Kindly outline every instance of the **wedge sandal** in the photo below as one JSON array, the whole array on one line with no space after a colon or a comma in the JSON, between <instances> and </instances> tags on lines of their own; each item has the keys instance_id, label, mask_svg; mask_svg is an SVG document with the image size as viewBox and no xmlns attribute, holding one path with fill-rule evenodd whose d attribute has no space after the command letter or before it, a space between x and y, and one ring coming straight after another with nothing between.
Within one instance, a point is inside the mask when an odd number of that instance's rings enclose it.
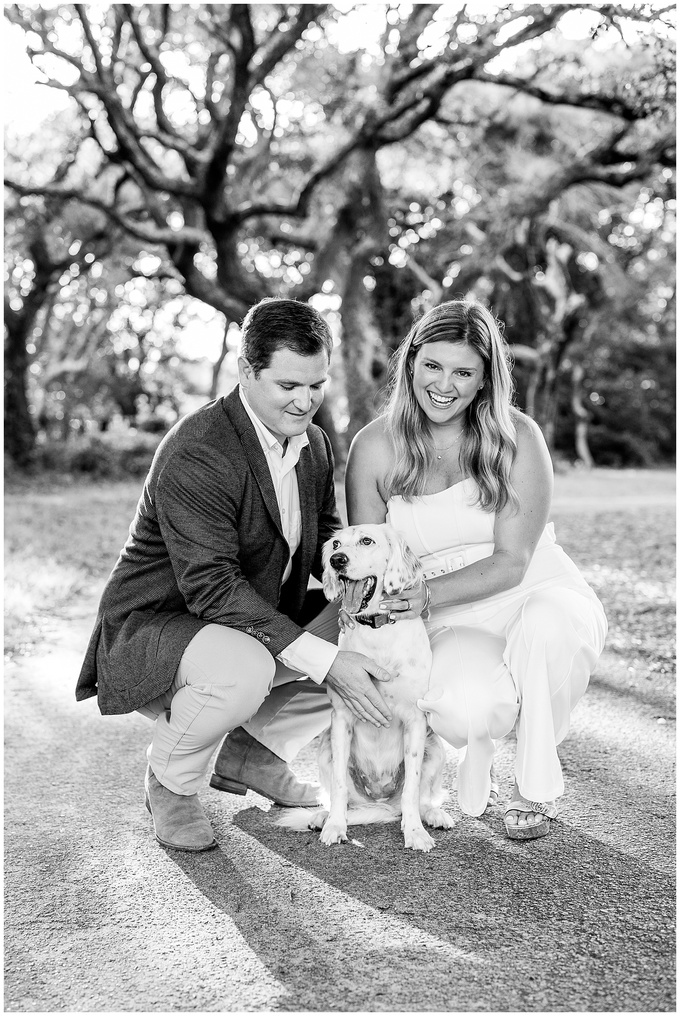
<instances>
[{"instance_id":1,"label":"wedge sandal","mask_svg":"<svg viewBox=\"0 0 680 1016\"><path fill-rule=\"evenodd\" d=\"M539 814L544 817L540 821L529 825L525 824L521 825L511 824L505 818L505 826L508 837L515 840L528 840L542 837L548 834L550 830L551 821L557 817L557 809L553 803L526 801L520 799L514 800L507 804L504 810L505 815L511 811Z\"/></svg>"}]
</instances>

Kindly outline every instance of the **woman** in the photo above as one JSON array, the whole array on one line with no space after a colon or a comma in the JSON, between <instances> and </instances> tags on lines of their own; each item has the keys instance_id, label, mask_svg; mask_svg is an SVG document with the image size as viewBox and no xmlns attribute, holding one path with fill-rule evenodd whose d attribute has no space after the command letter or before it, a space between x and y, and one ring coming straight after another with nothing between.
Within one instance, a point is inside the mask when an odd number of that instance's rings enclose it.
<instances>
[{"instance_id":1,"label":"woman","mask_svg":"<svg viewBox=\"0 0 680 1016\"><path fill-rule=\"evenodd\" d=\"M538 425L511 405L513 391L507 347L491 314L483 306L457 299L432 309L415 325L394 356L388 401L382 415L358 434L351 447L346 477L349 524L389 522L407 541L423 562L425 581L408 599L386 599L381 606L395 620L428 611L427 623L434 654L430 690L420 703L434 729L457 748L464 749L459 767L458 794L462 811L477 816L499 797L493 771L494 739L505 736L518 723L514 792L505 812L506 833L515 840L545 836L557 811L554 802L565 790L556 747L568 733L570 712L583 694L604 643L607 625L600 601L555 540L552 524L548 524L553 482L550 455Z\"/></svg>"}]
</instances>

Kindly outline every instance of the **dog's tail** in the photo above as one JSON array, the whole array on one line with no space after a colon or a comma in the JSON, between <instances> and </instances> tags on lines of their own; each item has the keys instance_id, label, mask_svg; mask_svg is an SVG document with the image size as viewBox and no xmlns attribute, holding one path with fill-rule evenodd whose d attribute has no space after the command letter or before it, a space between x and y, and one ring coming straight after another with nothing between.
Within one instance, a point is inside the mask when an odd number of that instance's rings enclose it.
<instances>
[{"instance_id":1,"label":"dog's tail","mask_svg":"<svg viewBox=\"0 0 680 1016\"><path fill-rule=\"evenodd\" d=\"M402 815L398 799L395 803L383 802L376 802L349 808L347 816L348 825L358 825L381 824L397 821Z\"/></svg>"},{"instance_id":2,"label":"dog's tail","mask_svg":"<svg viewBox=\"0 0 680 1016\"><path fill-rule=\"evenodd\" d=\"M396 821L400 818L401 812L398 803L380 802L367 804L348 808L347 817L347 825L356 825L382 824ZM328 810L324 808L313 809L303 808L287 808L283 814L275 820L274 824L278 827L302 832L321 828L328 814Z\"/></svg>"},{"instance_id":3,"label":"dog's tail","mask_svg":"<svg viewBox=\"0 0 680 1016\"><path fill-rule=\"evenodd\" d=\"M313 809L309 808L298 807L296 808L285 808L281 816L276 818L274 825L278 827L285 828L300 832L321 828L322 825L328 813L326 809L322 808Z\"/></svg>"}]
</instances>

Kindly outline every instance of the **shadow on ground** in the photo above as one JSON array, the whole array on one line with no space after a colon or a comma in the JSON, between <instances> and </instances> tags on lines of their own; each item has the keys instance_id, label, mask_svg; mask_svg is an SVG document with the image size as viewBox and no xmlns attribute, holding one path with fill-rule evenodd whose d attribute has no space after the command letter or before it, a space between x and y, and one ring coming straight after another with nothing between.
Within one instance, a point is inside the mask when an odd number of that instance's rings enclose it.
<instances>
[{"instance_id":1,"label":"shadow on ground","mask_svg":"<svg viewBox=\"0 0 680 1016\"><path fill-rule=\"evenodd\" d=\"M550 838L528 844L511 843L503 836L501 812L459 822L453 832L435 832L437 848L427 855L403 850L399 826L355 828L353 835L359 843L327 848L318 841L318 833L285 833L274 826L274 815L251 807L234 816L234 824L283 863L288 877L279 870L277 893L267 892L267 871L260 872L263 889L244 878L223 852L195 856L172 854L172 859L213 905L228 913L247 942L286 989L286 1010L358 1011L370 997L374 1011L674 1011L673 934L674 907L667 877L563 823L556 823ZM326 994L310 998L310 986L318 983L321 970Z\"/></svg>"}]
</instances>

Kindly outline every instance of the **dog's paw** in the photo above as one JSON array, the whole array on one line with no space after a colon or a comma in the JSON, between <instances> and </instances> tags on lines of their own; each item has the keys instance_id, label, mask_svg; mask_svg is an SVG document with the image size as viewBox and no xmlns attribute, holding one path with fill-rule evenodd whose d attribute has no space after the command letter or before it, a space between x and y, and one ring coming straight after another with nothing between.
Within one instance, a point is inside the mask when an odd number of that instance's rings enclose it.
<instances>
[{"instance_id":1,"label":"dog's paw","mask_svg":"<svg viewBox=\"0 0 680 1016\"><path fill-rule=\"evenodd\" d=\"M427 832L424 828L420 827L421 828L404 829L404 837L405 847L409 849L418 850L426 852L430 851L435 845L435 841Z\"/></svg>"},{"instance_id":2,"label":"dog's paw","mask_svg":"<svg viewBox=\"0 0 680 1016\"><path fill-rule=\"evenodd\" d=\"M347 841L347 826L334 822L330 822L327 820L322 829L319 837L321 842L327 845L331 845Z\"/></svg>"},{"instance_id":3,"label":"dog's paw","mask_svg":"<svg viewBox=\"0 0 680 1016\"><path fill-rule=\"evenodd\" d=\"M450 829L454 827L454 820L447 812L440 808L432 807L422 813L422 817L424 822L431 827L435 828Z\"/></svg>"}]
</instances>

